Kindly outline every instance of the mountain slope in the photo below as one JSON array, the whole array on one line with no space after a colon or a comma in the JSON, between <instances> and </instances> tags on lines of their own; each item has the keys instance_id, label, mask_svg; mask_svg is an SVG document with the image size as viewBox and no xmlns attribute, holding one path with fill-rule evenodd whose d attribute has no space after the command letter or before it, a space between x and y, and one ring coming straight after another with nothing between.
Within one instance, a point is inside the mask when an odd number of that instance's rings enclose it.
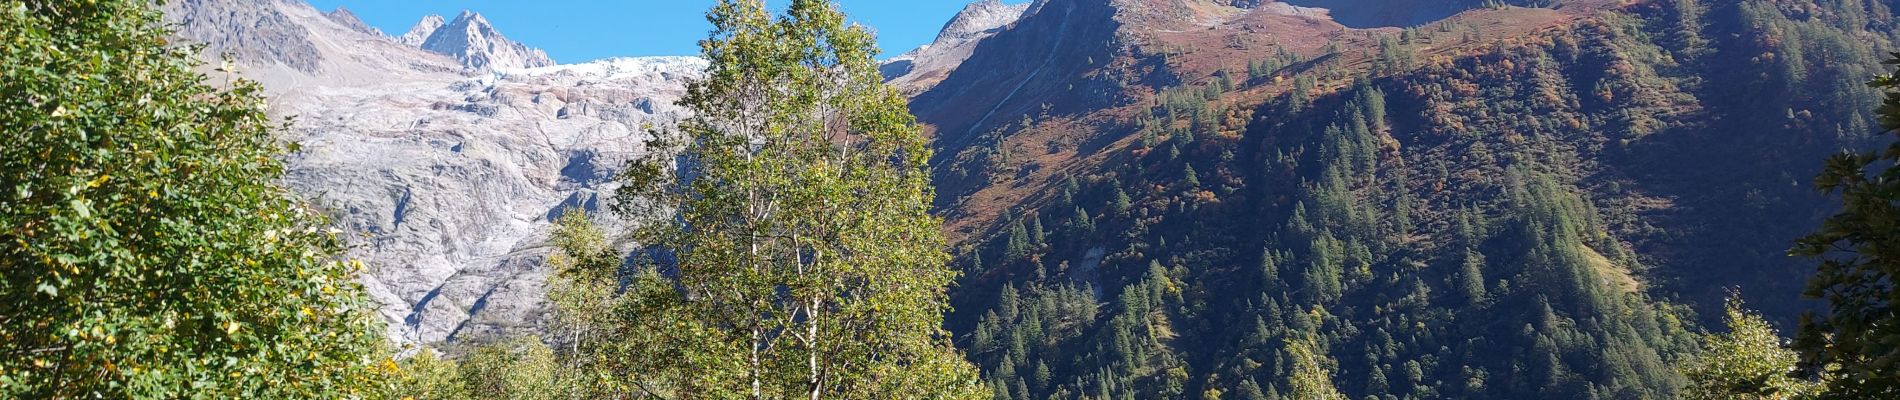
<instances>
[{"instance_id":1,"label":"mountain slope","mask_svg":"<svg viewBox=\"0 0 1900 400\"><path fill-rule=\"evenodd\" d=\"M914 93L927 90L969 57L976 44L989 37L1022 17L1031 4L1007 5L998 0L980 0L966 6L943 27L933 42L882 62L880 68L888 83L905 91Z\"/></svg>"},{"instance_id":2,"label":"mountain slope","mask_svg":"<svg viewBox=\"0 0 1900 400\"><path fill-rule=\"evenodd\" d=\"M370 32L297 1L192 0L169 3L167 10L186 41L208 44L209 51L233 54L241 76L260 81L271 96L273 115L295 118L288 135L303 147L291 157L286 185L326 212L351 241L351 254L371 266L364 282L390 325L392 337L405 342L434 343L533 328L539 315L548 222L569 209L596 210L614 185L609 178L630 158L648 155L643 143L650 127L666 125L680 116L672 101L683 93L683 81L697 74L704 62L690 58L615 59L583 64L520 69L502 67L522 63L520 47L492 30L483 19L470 13L433 31L429 43L481 44L463 55L489 58L476 65ZM510 49L507 57L485 52L492 48Z\"/></svg>"},{"instance_id":3,"label":"mountain slope","mask_svg":"<svg viewBox=\"0 0 1900 400\"><path fill-rule=\"evenodd\" d=\"M1361 28L1396 27L1402 28L1427 24L1465 11L1493 5L1556 7L1564 4L1564 0L1424 0L1402 1L1364 0L1283 0L1299 6L1327 9L1330 17L1346 25Z\"/></svg>"},{"instance_id":4,"label":"mountain slope","mask_svg":"<svg viewBox=\"0 0 1900 400\"><path fill-rule=\"evenodd\" d=\"M1783 322L1803 306L1793 298L1808 266L1779 254L1828 209L1804 183L1827 153L1865 145L1875 96L1860 84L1879 70L1877 55L1894 47L1893 10L1887 2L1744 1L1739 3L1567 1L1557 8L1472 8L1414 29L1350 29L1311 9L1202 1L1046 1L1016 24L984 41L959 71L913 102L913 111L937 130L940 200L968 272L950 325L1004 397L1275 398L1291 389L1289 342L1312 340L1341 390L1353 398L1668 398L1684 383L1670 366L1693 351L1699 310L1718 309L1725 287L1734 287Z\"/></svg>"}]
</instances>

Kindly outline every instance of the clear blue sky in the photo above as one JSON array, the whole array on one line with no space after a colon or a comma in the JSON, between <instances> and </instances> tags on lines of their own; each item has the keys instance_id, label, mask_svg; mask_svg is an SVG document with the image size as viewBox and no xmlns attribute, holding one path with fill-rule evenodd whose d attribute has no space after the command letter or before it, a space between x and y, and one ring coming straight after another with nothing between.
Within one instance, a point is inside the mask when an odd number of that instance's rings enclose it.
<instances>
[{"instance_id":1,"label":"clear blue sky","mask_svg":"<svg viewBox=\"0 0 1900 400\"><path fill-rule=\"evenodd\" d=\"M326 11L341 6L350 9L367 23L393 36L400 36L426 14L439 14L450 19L466 8L484 15L508 38L545 50L560 63L572 63L617 56L692 55L698 54L697 42L711 29L702 16L715 0L309 0L314 7ZM840 0L841 7L854 21L875 28L885 57L895 55L931 41L939 29L966 4L975 0ZM778 8L788 0L768 0L768 4ZM1006 0L1005 3L1020 4L1028 0Z\"/></svg>"}]
</instances>

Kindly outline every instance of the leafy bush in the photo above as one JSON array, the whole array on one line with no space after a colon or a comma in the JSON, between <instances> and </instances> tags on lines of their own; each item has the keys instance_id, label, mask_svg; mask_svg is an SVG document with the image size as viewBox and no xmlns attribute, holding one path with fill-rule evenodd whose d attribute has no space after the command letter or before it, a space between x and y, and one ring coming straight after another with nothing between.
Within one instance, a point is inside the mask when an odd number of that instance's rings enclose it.
<instances>
[{"instance_id":1,"label":"leafy bush","mask_svg":"<svg viewBox=\"0 0 1900 400\"><path fill-rule=\"evenodd\" d=\"M257 85L238 81L223 90L204 84L193 49L170 46L158 15L145 1L14 1L0 1L0 108L0 248L0 397L27 398L103 397L110 398L338 398L368 394L386 361L377 354L383 340L353 278L361 264L337 260L339 246L333 234L274 182L283 173L279 157L286 149L272 134L277 125L266 115Z\"/></svg>"}]
</instances>

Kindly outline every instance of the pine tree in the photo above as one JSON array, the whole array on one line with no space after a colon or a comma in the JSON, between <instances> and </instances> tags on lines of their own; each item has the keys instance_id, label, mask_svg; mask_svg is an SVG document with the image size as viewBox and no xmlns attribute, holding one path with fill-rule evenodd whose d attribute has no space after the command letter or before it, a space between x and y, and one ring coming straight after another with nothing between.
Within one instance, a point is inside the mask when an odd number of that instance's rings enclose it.
<instances>
[{"instance_id":1,"label":"pine tree","mask_svg":"<svg viewBox=\"0 0 1900 400\"><path fill-rule=\"evenodd\" d=\"M1029 242L1032 248L1038 248L1046 244L1047 234L1043 226L1040 215L1031 216L1030 223L1027 227L1030 239Z\"/></svg>"},{"instance_id":2,"label":"pine tree","mask_svg":"<svg viewBox=\"0 0 1900 400\"><path fill-rule=\"evenodd\" d=\"M1467 248L1458 277L1458 287L1469 305L1476 305L1482 303L1486 298L1486 290L1483 272L1484 266L1484 258L1482 254L1471 248Z\"/></svg>"},{"instance_id":3,"label":"pine tree","mask_svg":"<svg viewBox=\"0 0 1900 400\"><path fill-rule=\"evenodd\" d=\"M1123 213L1128 212L1132 205L1132 201L1125 191L1124 192L1118 184L1114 191L1114 199L1113 208L1119 213Z\"/></svg>"},{"instance_id":4,"label":"pine tree","mask_svg":"<svg viewBox=\"0 0 1900 400\"><path fill-rule=\"evenodd\" d=\"M1075 212L1071 219L1071 224L1078 237L1092 233L1095 229L1093 219L1085 208L1079 207L1075 207Z\"/></svg>"},{"instance_id":5,"label":"pine tree","mask_svg":"<svg viewBox=\"0 0 1900 400\"><path fill-rule=\"evenodd\" d=\"M695 113L679 126L686 140L680 144L656 143L653 148L678 148L691 162L689 173L670 174L660 157L643 159L624 172L621 211L634 218L670 211L676 223L646 224L631 239L665 251L672 274L661 275L648 264L625 291L632 299L622 347L635 365L630 375L658 384L669 398L977 398L991 395L942 330L946 286L958 276L947 264L940 221L931 215L930 150L902 95L883 84L872 57L877 53L871 33L851 24L830 0L794 0L775 18L762 0L721 0L707 13L714 30L701 44L708 65L705 78L691 82L680 104Z\"/></svg>"},{"instance_id":6,"label":"pine tree","mask_svg":"<svg viewBox=\"0 0 1900 400\"><path fill-rule=\"evenodd\" d=\"M1016 262L1027 258L1033 245L1029 236L1028 230L1021 220L1017 219L1011 223L1008 234L1005 250L1004 257L1007 262Z\"/></svg>"},{"instance_id":7,"label":"pine tree","mask_svg":"<svg viewBox=\"0 0 1900 400\"><path fill-rule=\"evenodd\" d=\"M1006 286L999 295L997 303L996 310L1000 311L1000 316L1004 322L1014 322L1021 311L1021 297L1018 290L1013 286Z\"/></svg>"},{"instance_id":8,"label":"pine tree","mask_svg":"<svg viewBox=\"0 0 1900 400\"><path fill-rule=\"evenodd\" d=\"M1264 288L1271 288L1279 283L1280 279L1276 252L1271 249L1267 249L1262 252L1259 270L1260 280Z\"/></svg>"},{"instance_id":9,"label":"pine tree","mask_svg":"<svg viewBox=\"0 0 1900 400\"><path fill-rule=\"evenodd\" d=\"M1236 397L1241 400L1267 400L1268 398L1259 385L1252 379L1244 379L1240 385L1236 393Z\"/></svg>"}]
</instances>

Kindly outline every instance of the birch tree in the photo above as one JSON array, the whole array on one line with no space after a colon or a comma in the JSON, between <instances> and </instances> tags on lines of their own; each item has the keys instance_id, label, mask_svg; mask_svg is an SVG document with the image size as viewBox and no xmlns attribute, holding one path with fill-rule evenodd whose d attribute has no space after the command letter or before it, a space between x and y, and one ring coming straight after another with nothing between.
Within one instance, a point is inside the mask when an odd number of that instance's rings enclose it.
<instances>
[{"instance_id":1,"label":"birch tree","mask_svg":"<svg viewBox=\"0 0 1900 400\"><path fill-rule=\"evenodd\" d=\"M883 84L872 58L877 53L871 33L847 23L831 1L795 0L777 16L760 0L720 0L707 15L714 31L700 45L709 64L705 78L691 83L680 104L696 112L669 141L653 145L680 151L677 160L635 162L624 175L618 210L632 217L672 216L663 223L644 224L631 237L652 250L625 291L623 338L628 369L652 395L671 398L976 398L989 395L971 365L955 350L941 324L947 308L946 287L954 281L938 218L928 213L933 196L927 165L931 152L903 97Z\"/></svg>"}]
</instances>

